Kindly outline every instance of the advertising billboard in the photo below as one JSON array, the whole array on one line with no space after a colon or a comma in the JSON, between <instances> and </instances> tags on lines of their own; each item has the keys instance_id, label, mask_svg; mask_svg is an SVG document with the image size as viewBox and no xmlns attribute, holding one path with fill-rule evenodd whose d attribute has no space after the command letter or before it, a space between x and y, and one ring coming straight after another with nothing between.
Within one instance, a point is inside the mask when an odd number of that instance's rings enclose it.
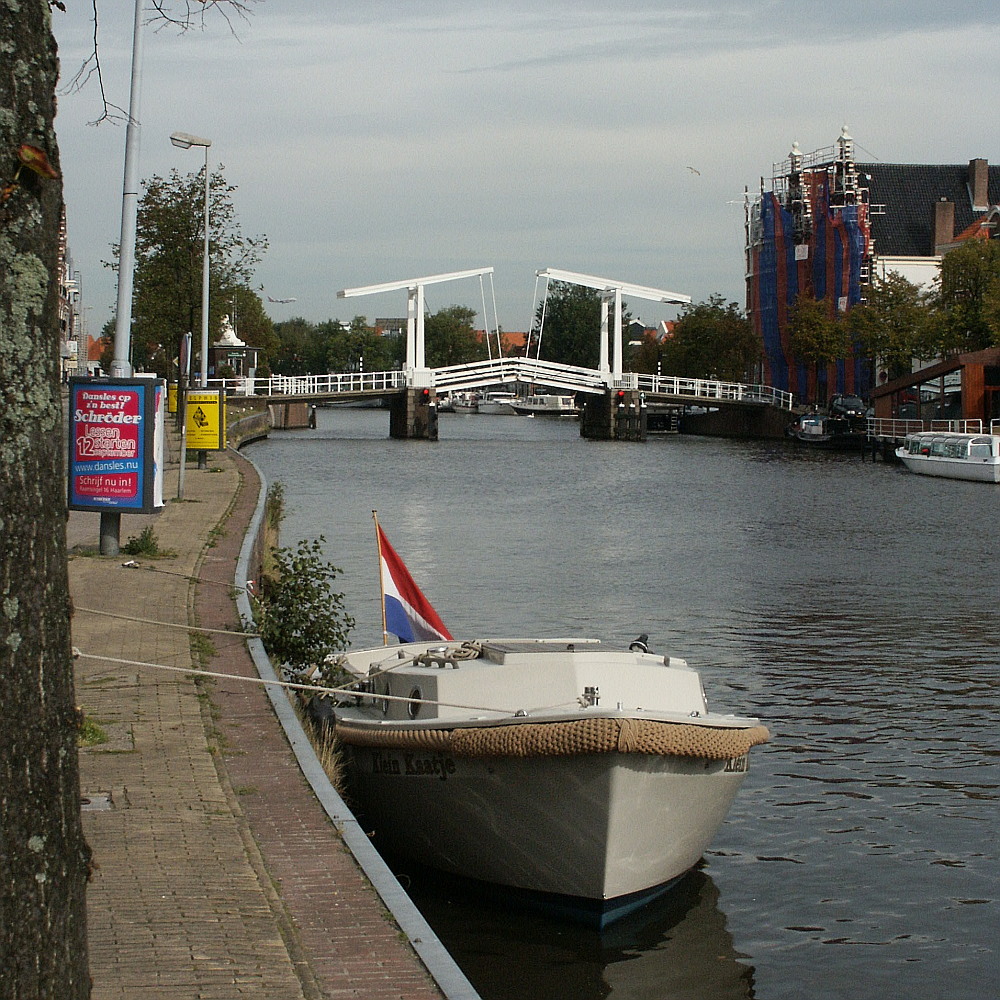
<instances>
[{"instance_id":1,"label":"advertising billboard","mask_svg":"<svg viewBox=\"0 0 1000 1000\"><path fill-rule=\"evenodd\" d=\"M157 379L71 379L69 385L69 424L68 505L71 510L149 513L163 506L163 491L165 382Z\"/></svg>"}]
</instances>

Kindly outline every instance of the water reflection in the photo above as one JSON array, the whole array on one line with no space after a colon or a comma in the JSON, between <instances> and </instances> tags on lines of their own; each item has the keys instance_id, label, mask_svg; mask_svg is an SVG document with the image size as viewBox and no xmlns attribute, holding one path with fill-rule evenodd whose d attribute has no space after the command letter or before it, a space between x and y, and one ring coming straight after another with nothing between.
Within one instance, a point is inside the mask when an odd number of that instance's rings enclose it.
<instances>
[{"instance_id":1,"label":"water reflection","mask_svg":"<svg viewBox=\"0 0 1000 1000\"><path fill-rule=\"evenodd\" d=\"M647 999L682 997L692 1000L749 1000L754 997L754 970L736 950L719 905L719 892L710 876L702 870L692 872L667 895L602 932L553 921L527 910L505 909L500 902L487 903L455 881L446 881L422 871L410 883L410 893L484 1000L536 1000L541 997Z\"/></svg>"}]
</instances>

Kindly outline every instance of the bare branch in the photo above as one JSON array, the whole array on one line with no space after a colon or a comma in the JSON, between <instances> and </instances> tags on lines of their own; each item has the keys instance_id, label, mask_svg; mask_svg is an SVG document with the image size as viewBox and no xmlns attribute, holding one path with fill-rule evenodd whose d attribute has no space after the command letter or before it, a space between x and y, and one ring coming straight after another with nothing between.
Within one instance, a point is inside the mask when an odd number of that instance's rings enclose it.
<instances>
[{"instance_id":1,"label":"bare branch","mask_svg":"<svg viewBox=\"0 0 1000 1000\"><path fill-rule=\"evenodd\" d=\"M252 5L263 0L151 0L151 7L155 12L149 23L158 24L157 31L166 26L175 26L181 31L187 31L197 27L204 31L209 10L215 10L222 16L234 37L238 38L234 26L234 18L247 22L252 12Z\"/></svg>"},{"instance_id":2,"label":"bare branch","mask_svg":"<svg viewBox=\"0 0 1000 1000\"><path fill-rule=\"evenodd\" d=\"M97 0L92 0L93 20L93 50L64 88L62 93L75 93L81 91L88 83L92 77L96 77L101 99L103 111L99 118L87 124L97 125L106 120L117 123L128 120L128 114L124 109L108 100L104 84L98 53L98 17Z\"/></svg>"},{"instance_id":3,"label":"bare branch","mask_svg":"<svg viewBox=\"0 0 1000 1000\"><path fill-rule=\"evenodd\" d=\"M157 31L169 26L184 32L197 27L204 31L209 10L216 11L225 21L233 37L238 39L234 25L235 20L249 21L253 6L264 0L150 0L151 15L146 22ZM99 55L98 0L91 0L93 15L93 50L63 89L63 93L77 93L96 77L103 110L101 116L87 124L98 125L107 120L116 124L129 122L129 115L126 110L108 99L104 84ZM66 10L61 0L49 0L50 5Z\"/></svg>"}]
</instances>

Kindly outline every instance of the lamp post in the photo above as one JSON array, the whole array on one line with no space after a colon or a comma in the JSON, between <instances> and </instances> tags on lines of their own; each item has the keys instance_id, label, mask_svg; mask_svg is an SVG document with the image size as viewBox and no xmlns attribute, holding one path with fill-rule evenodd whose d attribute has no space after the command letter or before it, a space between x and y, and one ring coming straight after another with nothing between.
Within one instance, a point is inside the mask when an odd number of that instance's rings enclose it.
<instances>
[{"instance_id":1,"label":"lamp post","mask_svg":"<svg viewBox=\"0 0 1000 1000\"><path fill-rule=\"evenodd\" d=\"M188 149L194 146L204 147L205 151L204 237L202 299L201 362L200 386L205 389L208 384L209 277L209 248L210 218L209 209L210 187L208 152L212 144L212 140L181 132L174 132L170 137L172 144L180 148Z\"/></svg>"},{"instance_id":2,"label":"lamp post","mask_svg":"<svg viewBox=\"0 0 1000 1000\"><path fill-rule=\"evenodd\" d=\"M209 291L210 277L209 273L210 233L210 183L208 153L212 140L181 132L174 132L170 137L172 144L180 148L188 149L194 146L204 147L205 151L204 238L201 319L201 363L200 386L204 389L208 387L209 301ZM207 451L198 450L198 469L207 469ZM182 470L185 462L185 454L182 450L180 462Z\"/></svg>"}]
</instances>

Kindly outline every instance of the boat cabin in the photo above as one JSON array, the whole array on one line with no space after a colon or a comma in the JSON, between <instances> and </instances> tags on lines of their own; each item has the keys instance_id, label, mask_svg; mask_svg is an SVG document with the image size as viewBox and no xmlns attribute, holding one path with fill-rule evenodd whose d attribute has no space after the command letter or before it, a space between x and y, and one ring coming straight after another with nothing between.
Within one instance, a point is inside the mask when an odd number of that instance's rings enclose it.
<instances>
[{"instance_id":1,"label":"boat cabin","mask_svg":"<svg viewBox=\"0 0 1000 1000\"><path fill-rule=\"evenodd\" d=\"M905 448L910 455L917 455L975 461L997 457L1000 444L1000 437L982 434L950 434L926 432L908 436L905 441Z\"/></svg>"}]
</instances>

